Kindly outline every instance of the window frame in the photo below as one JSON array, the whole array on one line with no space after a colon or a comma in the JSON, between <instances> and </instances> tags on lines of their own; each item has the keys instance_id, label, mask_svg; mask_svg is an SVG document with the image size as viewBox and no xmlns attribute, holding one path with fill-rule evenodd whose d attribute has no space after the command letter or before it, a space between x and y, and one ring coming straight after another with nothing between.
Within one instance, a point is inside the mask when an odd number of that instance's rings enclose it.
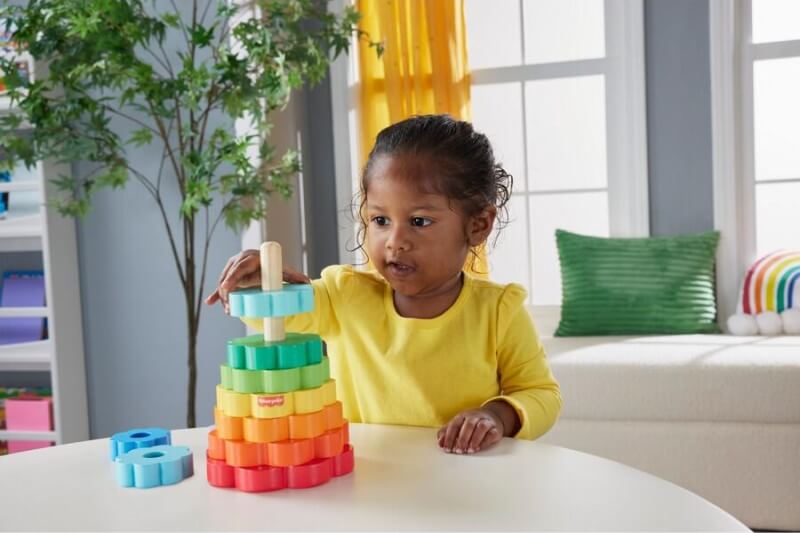
<instances>
[{"instance_id":1,"label":"window frame","mask_svg":"<svg viewBox=\"0 0 800 533\"><path fill-rule=\"evenodd\" d=\"M741 282L750 263L757 254L755 193L757 184L755 178L754 96L753 75L755 61L793 57L800 57L800 40L759 43L752 43L752 0L730 2L726 0L710 0L709 35L710 42L714 215L715 228L722 233L717 258L717 296L719 323L725 329L726 318L737 312Z\"/></svg>"}]
</instances>

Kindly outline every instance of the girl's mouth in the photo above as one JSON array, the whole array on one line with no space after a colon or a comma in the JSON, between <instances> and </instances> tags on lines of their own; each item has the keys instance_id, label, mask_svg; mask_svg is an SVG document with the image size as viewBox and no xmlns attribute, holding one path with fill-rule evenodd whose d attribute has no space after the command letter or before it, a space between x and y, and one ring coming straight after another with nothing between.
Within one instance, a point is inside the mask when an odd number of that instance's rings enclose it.
<instances>
[{"instance_id":1,"label":"girl's mouth","mask_svg":"<svg viewBox=\"0 0 800 533\"><path fill-rule=\"evenodd\" d=\"M400 278L407 277L414 273L416 269L409 265L403 263L395 262L387 262L387 270L392 277Z\"/></svg>"}]
</instances>

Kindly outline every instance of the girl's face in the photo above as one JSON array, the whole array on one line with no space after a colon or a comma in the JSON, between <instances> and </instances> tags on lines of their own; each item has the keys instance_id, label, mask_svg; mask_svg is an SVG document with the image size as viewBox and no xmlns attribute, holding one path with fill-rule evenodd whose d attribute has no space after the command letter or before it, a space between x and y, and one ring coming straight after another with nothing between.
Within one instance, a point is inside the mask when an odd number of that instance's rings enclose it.
<instances>
[{"instance_id":1,"label":"girl's face","mask_svg":"<svg viewBox=\"0 0 800 533\"><path fill-rule=\"evenodd\" d=\"M380 274L386 279L397 293L412 297L434 295L443 287L451 286L454 279L460 274L470 247L481 243L489 234L494 217L494 212L467 220L461 212L460 206L442 194L426 193L421 184L437 179L432 173L437 171L430 158L411 155L381 156L373 163L366 192L367 253Z\"/></svg>"}]
</instances>

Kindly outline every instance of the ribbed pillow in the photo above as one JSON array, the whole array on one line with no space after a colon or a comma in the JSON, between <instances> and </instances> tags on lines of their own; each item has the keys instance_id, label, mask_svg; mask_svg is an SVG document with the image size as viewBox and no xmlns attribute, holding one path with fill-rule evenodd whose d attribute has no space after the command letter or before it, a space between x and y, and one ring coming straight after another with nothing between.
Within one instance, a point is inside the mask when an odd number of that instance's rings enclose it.
<instances>
[{"instance_id":1,"label":"ribbed pillow","mask_svg":"<svg viewBox=\"0 0 800 533\"><path fill-rule=\"evenodd\" d=\"M555 230L562 277L562 297L561 320L555 336L566 336L633 334L696 333L717 332L714 263L719 232L667 237L637 238L603 238L579 235L562 230Z\"/></svg>"}]
</instances>

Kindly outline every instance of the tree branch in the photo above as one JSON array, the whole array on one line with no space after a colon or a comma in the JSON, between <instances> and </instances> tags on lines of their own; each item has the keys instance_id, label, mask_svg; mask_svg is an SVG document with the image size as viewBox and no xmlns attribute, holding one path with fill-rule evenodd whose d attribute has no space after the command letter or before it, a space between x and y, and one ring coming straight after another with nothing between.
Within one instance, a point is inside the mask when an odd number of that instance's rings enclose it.
<instances>
[{"instance_id":1,"label":"tree branch","mask_svg":"<svg viewBox=\"0 0 800 533\"><path fill-rule=\"evenodd\" d=\"M196 309L196 314L199 320L200 311L202 307L204 286L207 269L209 246L210 248L210 239L208 227L209 221L209 208L207 205L204 210L205 226L205 235L203 253L201 267L201 273L198 287L196 292L197 296Z\"/></svg>"},{"instance_id":2,"label":"tree branch","mask_svg":"<svg viewBox=\"0 0 800 533\"><path fill-rule=\"evenodd\" d=\"M184 178L181 167L176 159L169 141L169 135L165 129L163 122L156 112L153 102L148 97L147 101L151 114L157 125L160 135L164 142L165 147L169 154L170 160L180 188L182 196L185 195L185 187ZM179 133L179 139L181 138L180 131ZM178 125L180 128L180 123Z\"/></svg>"},{"instance_id":3,"label":"tree branch","mask_svg":"<svg viewBox=\"0 0 800 533\"><path fill-rule=\"evenodd\" d=\"M159 131L147 124L127 114L117 110L106 104L102 104L104 109L119 116L127 119L149 130L155 134L160 136Z\"/></svg>"},{"instance_id":4,"label":"tree branch","mask_svg":"<svg viewBox=\"0 0 800 533\"><path fill-rule=\"evenodd\" d=\"M160 50L164 58L166 64L167 70L171 78L175 80L175 75L174 70L170 61L168 55L163 47L163 45L159 40L158 45Z\"/></svg>"},{"instance_id":5,"label":"tree branch","mask_svg":"<svg viewBox=\"0 0 800 533\"><path fill-rule=\"evenodd\" d=\"M179 26L183 34L188 49L190 41L187 32L186 34L185 26L182 19L180 17L181 12L178 8L174 1L175 0L169 0L173 8L174 12L178 15L180 22Z\"/></svg>"},{"instance_id":6,"label":"tree branch","mask_svg":"<svg viewBox=\"0 0 800 533\"><path fill-rule=\"evenodd\" d=\"M128 165L125 167L134 174L145 186L154 198L157 205L167 232L169 242L174 261L182 284L185 289L186 281L186 277L183 266L178 255L175 239L160 193L144 175Z\"/></svg>"},{"instance_id":7,"label":"tree branch","mask_svg":"<svg viewBox=\"0 0 800 533\"><path fill-rule=\"evenodd\" d=\"M162 157L159 166L159 170L157 178L157 183L156 188L160 198L160 188L163 172L165 162L168 156L166 143L164 149L162 153ZM170 120L169 126L167 132L167 136L171 135L172 129L175 122L174 120Z\"/></svg>"},{"instance_id":8,"label":"tree branch","mask_svg":"<svg viewBox=\"0 0 800 533\"><path fill-rule=\"evenodd\" d=\"M189 113L189 121L191 133L189 141L190 152L194 153L195 143L194 135L196 131L196 126L194 108L190 106ZM193 38L189 50L190 52L192 71L195 67L196 55L196 45ZM193 0L192 13L192 28L196 28L197 24L197 0Z\"/></svg>"},{"instance_id":9,"label":"tree branch","mask_svg":"<svg viewBox=\"0 0 800 533\"><path fill-rule=\"evenodd\" d=\"M146 52L167 72L165 73L174 79L174 74L170 65L160 58L148 47L143 47ZM159 41L159 45L161 48L161 44ZM163 52L163 47L161 49ZM166 60L166 54L165 57Z\"/></svg>"}]
</instances>

